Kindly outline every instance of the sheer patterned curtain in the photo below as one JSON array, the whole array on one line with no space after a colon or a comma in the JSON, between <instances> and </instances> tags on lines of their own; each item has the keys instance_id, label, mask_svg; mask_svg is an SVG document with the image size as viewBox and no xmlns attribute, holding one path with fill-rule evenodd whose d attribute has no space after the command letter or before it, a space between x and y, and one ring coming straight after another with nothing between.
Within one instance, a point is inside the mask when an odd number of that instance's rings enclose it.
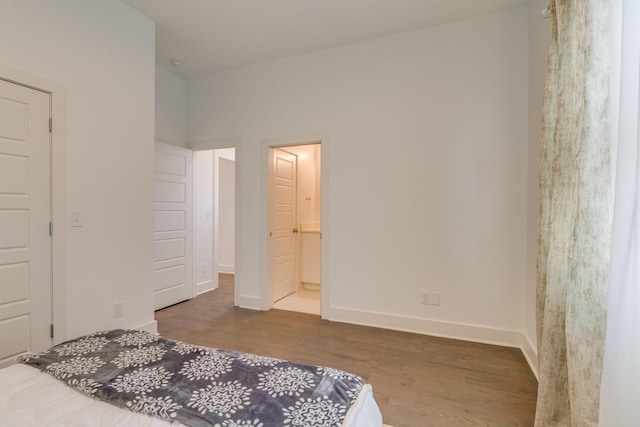
<instances>
[{"instance_id":1,"label":"sheer patterned curtain","mask_svg":"<svg viewBox=\"0 0 640 427\"><path fill-rule=\"evenodd\" d=\"M539 373L539 386L535 426L594 426L598 424L601 374L605 337L612 217L611 153L609 124L609 8L607 0L551 0L552 31L545 91L540 169L541 186L537 306Z\"/></svg>"},{"instance_id":2,"label":"sheer patterned curtain","mask_svg":"<svg viewBox=\"0 0 640 427\"><path fill-rule=\"evenodd\" d=\"M615 191L607 329L600 403L600 425L604 427L613 426L640 426L640 216L640 139L639 135L640 27L640 0L611 0L611 106L612 146L617 154L615 158Z\"/></svg>"}]
</instances>

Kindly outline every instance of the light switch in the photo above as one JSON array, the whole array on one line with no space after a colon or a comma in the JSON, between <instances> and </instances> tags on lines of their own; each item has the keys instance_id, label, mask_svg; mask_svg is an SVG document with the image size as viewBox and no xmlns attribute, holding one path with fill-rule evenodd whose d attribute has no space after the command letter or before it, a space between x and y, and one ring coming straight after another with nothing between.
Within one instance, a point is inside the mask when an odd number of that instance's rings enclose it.
<instances>
[{"instance_id":1,"label":"light switch","mask_svg":"<svg viewBox=\"0 0 640 427\"><path fill-rule=\"evenodd\" d=\"M206 217L207 215L207 220L211 220L212 218L212 211L207 211Z\"/></svg>"},{"instance_id":2,"label":"light switch","mask_svg":"<svg viewBox=\"0 0 640 427\"><path fill-rule=\"evenodd\" d=\"M70 221L70 227L82 227L82 212L80 211L71 211L69 215Z\"/></svg>"}]
</instances>

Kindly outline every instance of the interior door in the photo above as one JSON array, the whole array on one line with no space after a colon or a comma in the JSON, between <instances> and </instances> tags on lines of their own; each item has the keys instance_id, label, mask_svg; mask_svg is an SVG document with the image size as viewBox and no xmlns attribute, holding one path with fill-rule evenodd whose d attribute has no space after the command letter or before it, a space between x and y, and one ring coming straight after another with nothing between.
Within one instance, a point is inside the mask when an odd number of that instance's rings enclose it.
<instances>
[{"instance_id":1,"label":"interior door","mask_svg":"<svg viewBox=\"0 0 640 427\"><path fill-rule=\"evenodd\" d=\"M154 197L154 306L156 310L194 297L192 250L192 230L193 226L192 211L193 184L192 169L193 163L191 150L165 144L157 143L155 154Z\"/></svg>"},{"instance_id":2,"label":"interior door","mask_svg":"<svg viewBox=\"0 0 640 427\"><path fill-rule=\"evenodd\" d=\"M270 283L274 302L296 291L296 235L298 231L296 227L297 162L297 157L293 154L275 148L271 150L272 155L270 173L271 196L270 235L269 257L270 263Z\"/></svg>"},{"instance_id":3,"label":"interior door","mask_svg":"<svg viewBox=\"0 0 640 427\"><path fill-rule=\"evenodd\" d=\"M51 296L51 238L49 233L50 211L50 136L49 129L50 107L50 94L2 80L0 80L0 367L12 364L16 355L29 351L41 351L52 345L50 326L52 317Z\"/></svg>"}]
</instances>

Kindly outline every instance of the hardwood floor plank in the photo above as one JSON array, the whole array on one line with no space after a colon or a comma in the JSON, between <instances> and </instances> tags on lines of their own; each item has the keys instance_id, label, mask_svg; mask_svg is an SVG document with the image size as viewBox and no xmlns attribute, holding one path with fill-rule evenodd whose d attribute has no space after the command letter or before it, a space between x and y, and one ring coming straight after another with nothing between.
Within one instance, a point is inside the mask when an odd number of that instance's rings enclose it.
<instances>
[{"instance_id":1,"label":"hardwood floor plank","mask_svg":"<svg viewBox=\"0 0 640 427\"><path fill-rule=\"evenodd\" d=\"M533 426L537 383L519 349L468 342L322 320L318 316L279 310L260 312L233 307L233 275L220 274L220 288L188 301L157 311L158 330L163 336L206 346L265 355L299 362L333 367L358 374L373 386L375 397L386 423L395 427L462 426Z\"/></svg>"}]
</instances>

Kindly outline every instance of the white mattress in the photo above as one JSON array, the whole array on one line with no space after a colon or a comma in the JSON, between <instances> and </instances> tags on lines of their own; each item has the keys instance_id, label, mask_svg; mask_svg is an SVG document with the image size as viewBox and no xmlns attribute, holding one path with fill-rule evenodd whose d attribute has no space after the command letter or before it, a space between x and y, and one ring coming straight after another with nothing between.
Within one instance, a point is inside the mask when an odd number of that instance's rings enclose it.
<instances>
[{"instance_id":1,"label":"white mattress","mask_svg":"<svg viewBox=\"0 0 640 427\"><path fill-rule=\"evenodd\" d=\"M0 426L6 427L51 426L124 426L149 427L182 426L177 423L171 423L142 414L132 412L92 398L77 391L34 367L18 364L0 370ZM382 417L378 407L373 398L371 386L366 384L359 397L348 413L343 427L371 427L382 426Z\"/></svg>"}]
</instances>

